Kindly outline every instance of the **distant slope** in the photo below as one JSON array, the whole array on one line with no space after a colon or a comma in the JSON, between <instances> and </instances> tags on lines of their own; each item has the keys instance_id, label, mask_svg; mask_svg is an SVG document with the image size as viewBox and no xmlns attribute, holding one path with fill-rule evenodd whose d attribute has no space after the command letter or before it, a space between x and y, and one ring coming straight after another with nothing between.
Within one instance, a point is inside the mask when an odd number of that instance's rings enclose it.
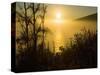
<instances>
[{"instance_id":1,"label":"distant slope","mask_svg":"<svg viewBox=\"0 0 100 75\"><path fill-rule=\"evenodd\" d=\"M97 19L97 13L94 13L96 14L92 14L84 17L82 17L75 20L89 20L94 21L92 20L96 21Z\"/></svg>"}]
</instances>

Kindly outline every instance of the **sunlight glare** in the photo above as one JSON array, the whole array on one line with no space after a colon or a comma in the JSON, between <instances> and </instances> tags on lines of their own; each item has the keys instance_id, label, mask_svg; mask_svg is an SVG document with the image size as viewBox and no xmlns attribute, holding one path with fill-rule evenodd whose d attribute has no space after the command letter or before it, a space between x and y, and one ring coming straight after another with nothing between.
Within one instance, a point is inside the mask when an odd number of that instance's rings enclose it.
<instances>
[{"instance_id":1,"label":"sunlight glare","mask_svg":"<svg viewBox=\"0 0 100 75\"><path fill-rule=\"evenodd\" d=\"M57 25L61 25L62 21L61 15L62 17L61 12L56 12L56 17L55 15L56 19L55 17L55 23L57 23Z\"/></svg>"},{"instance_id":2,"label":"sunlight glare","mask_svg":"<svg viewBox=\"0 0 100 75\"><path fill-rule=\"evenodd\" d=\"M59 19L61 18L61 13L59 12L56 13L56 18Z\"/></svg>"}]
</instances>

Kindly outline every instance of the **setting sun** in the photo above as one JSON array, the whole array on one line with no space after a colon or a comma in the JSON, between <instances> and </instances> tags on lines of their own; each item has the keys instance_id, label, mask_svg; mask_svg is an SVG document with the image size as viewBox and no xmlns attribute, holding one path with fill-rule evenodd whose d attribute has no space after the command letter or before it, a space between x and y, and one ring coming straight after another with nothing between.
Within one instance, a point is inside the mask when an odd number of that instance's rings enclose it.
<instances>
[{"instance_id":1,"label":"setting sun","mask_svg":"<svg viewBox=\"0 0 100 75\"><path fill-rule=\"evenodd\" d=\"M56 13L56 18L59 19L61 19L61 13L59 12Z\"/></svg>"},{"instance_id":2,"label":"setting sun","mask_svg":"<svg viewBox=\"0 0 100 75\"><path fill-rule=\"evenodd\" d=\"M56 16L55 21L57 24L58 25L60 25L62 22L62 13L60 12L56 12L55 18Z\"/></svg>"}]
</instances>

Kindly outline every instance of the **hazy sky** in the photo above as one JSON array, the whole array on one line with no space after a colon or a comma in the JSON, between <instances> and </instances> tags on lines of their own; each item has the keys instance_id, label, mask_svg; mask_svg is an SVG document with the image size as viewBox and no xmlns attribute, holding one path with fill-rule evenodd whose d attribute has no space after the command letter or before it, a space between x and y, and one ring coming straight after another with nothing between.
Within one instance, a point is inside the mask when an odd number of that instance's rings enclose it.
<instances>
[{"instance_id":1,"label":"hazy sky","mask_svg":"<svg viewBox=\"0 0 100 75\"><path fill-rule=\"evenodd\" d=\"M52 5L48 5L47 12L47 18L50 19L55 18L58 12L60 14L62 19L72 19L70 20L75 19L81 17L86 16L90 14L96 13L97 12L97 8L95 7L79 6L76 6L72 5L74 6L70 5L54 5L50 4Z\"/></svg>"},{"instance_id":2,"label":"hazy sky","mask_svg":"<svg viewBox=\"0 0 100 75\"><path fill-rule=\"evenodd\" d=\"M61 19L67 20L65 19L69 20L68 19L70 20L71 18L71 20L85 16L95 13L97 13L97 7L83 6L69 5L53 4L45 4L48 6L47 9L46 18L49 19L55 19L56 15L59 13L61 15ZM17 8L19 8L19 6L23 7L23 3L22 2L18 2L17 4ZM28 3L27 2L27 4L28 4Z\"/></svg>"}]
</instances>

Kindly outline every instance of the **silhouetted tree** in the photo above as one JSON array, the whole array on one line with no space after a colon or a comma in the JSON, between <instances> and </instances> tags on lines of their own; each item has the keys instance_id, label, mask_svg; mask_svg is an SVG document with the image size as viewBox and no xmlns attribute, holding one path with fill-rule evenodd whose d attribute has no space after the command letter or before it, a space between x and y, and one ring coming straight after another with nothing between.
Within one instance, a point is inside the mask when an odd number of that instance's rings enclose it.
<instances>
[{"instance_id":1,"label":"silhouetted tree","mask_svg":"<svg viewBox=\"0 0 100 75\"><path fill-rule=\"evenodd\" d=\"M44 45L45 41L44 43L45 33L45 29L44 25L45 21L45 17L47 6L44 4L42 4L42 9L41 10L42 12L40 16L41 18L42 31L43 34L42 35L42 40L43 38L42 43L43 49L44 51Z\"/></svg>"}]
</instances>

